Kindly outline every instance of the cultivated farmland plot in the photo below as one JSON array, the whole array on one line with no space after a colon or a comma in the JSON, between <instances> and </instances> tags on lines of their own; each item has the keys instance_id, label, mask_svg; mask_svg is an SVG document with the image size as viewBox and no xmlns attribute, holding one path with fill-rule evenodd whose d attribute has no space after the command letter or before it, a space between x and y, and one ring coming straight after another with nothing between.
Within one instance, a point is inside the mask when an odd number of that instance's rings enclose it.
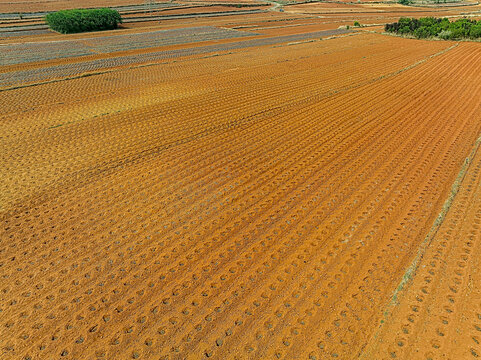
<instances>
[{"instance_id":1,"label":"cultivated farmland plot","mask_svg":"<svg viewBox=\"0 0 481 360\"><path fill-rule=\"evenodd\" d=\"M479 223L480 157L478 150L481 127L481 48L478 43L414 40L334 27L312 32L312 17L307 17L285 35L233 30L211 24L117 35L71 37L44 49L45 41L5 44L4 60L10 63L0 70L0 226L0 346L2 359L351 359L432 358L474 359L480 355ZM250 19L245 26L276 27L275 21Z\"/></svg>"},{"instance_id":2,"label":"cultivated farmland plot","mask_svg":"<svg viewBox=\"0 0 481 360\"><path fill-rule=\"evenodd\" d=\"M108 36L97 38L68 41L62 41L6 45L2 47L2 52L0 56L0 65L8 65L25 63L29 62L90 55L93 53L106 53L153 47L213 40L243 37L244 36L253 36L254 34L228 29L222 29L214 27L196 27L192 28L177 29L158 31L148 33Z\"/></svg>"},{"instance_id":3,"label":"cultivated farmland plot","mask_svg":"<svg viewBox=\"0 0 481 360\"><path fill-rule=\"evenodd\" d=\"M466 173L458 194L437 233L429 238L430 244L418 266L418 271L409 290L401 294L398 305L389 309L388 322L377 334L378 339L372 339L367 349L365 358L393 358L420 357L440 358L446 353L457 359L469 359L479 357L479 341L481 329L480 290L478 284L480 283L479 262L475 252L479 249L479 236L480 206L479 202L480 188L479 176L481 156L479 152L471 154L471 163ZM423 326L417 326L422 322Z\"/></svg>"},{"instance_id":4,"label":"cultivated farmland plot","mask_svg":"<svg viewBox=\"0 0 481 360\"><path fill-rule=\"evenodd\" d=\"M30 31L24 31L20 33L11 31L5 32L0 31L0 38L6 38L22 36L31 35L40 35L49 34L49 31L47 30L34 30Z\"/></svg>"},{"instance_id":5,"label":"cultivated farmland plot","mask_svg":"<svg viewBox=\"0 0 481 360\"><path fill-rule=\"evenodd\" d=\"M15 85L51 79L52 78L67 77L93 71L111 69L116 67L181 57L204 54L209 54L253 47L283 43L295 41L301 41L321 37L325 37L349 33L348 30L340 29L307 33L258 39L246 40L239 42L233 42L222 44L215 44L183 49L166 50L141 54L122 56L93 60L89 60L79 63L49 66L30 70L12 71L8 71L4 73L0 73L0 84L4 86ZM21 55L16 58L17 63L11 63L16 65L23 62L24 56ZM66 57L74 55L71 54L65 54ZM37 44L35 48L41 48Z\"/></svg>"}]
</instances>

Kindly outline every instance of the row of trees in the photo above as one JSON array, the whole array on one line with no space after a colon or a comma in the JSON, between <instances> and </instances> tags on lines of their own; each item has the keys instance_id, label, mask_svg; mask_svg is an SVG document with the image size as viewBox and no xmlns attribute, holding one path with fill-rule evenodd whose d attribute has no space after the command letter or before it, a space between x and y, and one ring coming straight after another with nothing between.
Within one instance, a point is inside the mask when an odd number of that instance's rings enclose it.
<instances>
[{"instance_id":1,"label":"row of trees","mask_svg":"<svg viewBox=\"0 0 481 360\"><path fill-rule=\"evenodd\" d=\"M481 37L481 21L472 20L464 18L451 22L446 18L440 18L428 17L419 19L411 18L401 18L398 22L385 25L385 31L405 35L411 35L417 38L427 38L436 37L448 40L467 38L476 39Z\"/></svg>"},{"instance_id":2,"label":"row of trees","mask_svg":"<svg viewBox=\"0 0 481 360\"><path fill-rule=\"evenodd\" d=\"M116 10L105 8L100 9L82 9L64 10L48 14L45 19L50 28L61 33L75 33L93 31L116 29L122 21L120 14Z\"/></svg>"}]
</instances>

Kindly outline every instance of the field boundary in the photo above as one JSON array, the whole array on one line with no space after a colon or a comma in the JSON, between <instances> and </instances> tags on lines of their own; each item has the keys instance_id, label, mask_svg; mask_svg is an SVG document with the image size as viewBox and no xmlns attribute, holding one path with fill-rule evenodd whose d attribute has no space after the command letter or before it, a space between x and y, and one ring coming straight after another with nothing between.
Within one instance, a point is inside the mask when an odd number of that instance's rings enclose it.
<instances>
[{"instance_id":1,"label":"field boundary","mask_svg":"<svg viewBox=\"0 0 481 360\"><path fill-rule=\"evenodd\" d=\"M412 262L406 269L401 280L392 295L391 299L384 310L383 315L378 328L372 339L377 339L387 319L392 313L393 308L399 304L398 295L409 288L410 283L414 276L421 260L423 257L426 250L431 243L434 237L438 231L450 209L453 202L460 188L471 163L478 151L481 141L481 133L476 140L474 146L469 154L465 159L451 187L450 192L439 213L425 238L421 243ZM360 358L365 359L370 359L369 355L373 352L375 345L371 345L369 349L360 353Z\"/></svg>"}]
</instances>

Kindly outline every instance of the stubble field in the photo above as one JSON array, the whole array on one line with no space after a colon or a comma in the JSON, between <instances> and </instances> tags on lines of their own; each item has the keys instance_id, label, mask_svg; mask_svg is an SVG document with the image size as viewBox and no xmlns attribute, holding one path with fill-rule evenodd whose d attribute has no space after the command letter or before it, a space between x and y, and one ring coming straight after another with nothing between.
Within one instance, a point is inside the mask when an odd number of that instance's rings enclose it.
<instances>
[{"instance_id":1,"label":"stubble field","mask_svg":"<svg viewBox=\"0 0 481 360\"><path fill-rule=\"evenodd\" d=\"M292 14L261 15L202 21L200 27L209 38L190 37L191 21L164 34L185 34L185 40L156 39L160 28L144 29L127 36L137 40L128 50L123 47L126 38L115 35L58 36L52 48L69 56L49 59L44 36L28 44L8 40L9 62L0 72L0 355L6 359L366 359L443 358L474 359L481 355L479 263L479 159L476 142L481 131L481 48L478 43L409 40L367 31L338 30L332 18L314 31L311 14L293 21ZM46 58L35 62L29 52L22 57L21 45L33 49ZM435 221L451 198L444 222ZM285 33L274 31L275 24L290 24ZM77 51L99 50L91 54L70 53L69 43ZM398 287L408 272L411 280Z\"/></svg>"}]
</instances>

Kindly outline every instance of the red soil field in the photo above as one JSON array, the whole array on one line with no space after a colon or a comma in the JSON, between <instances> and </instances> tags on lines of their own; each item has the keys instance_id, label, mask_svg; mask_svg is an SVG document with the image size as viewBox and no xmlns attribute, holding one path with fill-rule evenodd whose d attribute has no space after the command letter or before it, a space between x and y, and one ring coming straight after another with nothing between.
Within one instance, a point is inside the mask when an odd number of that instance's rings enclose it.
<instances>
[{"instance_id":1,"label":"red soil field","mask_svg":"<svg viewBox=\"0 0 481 360\"><path fill-rule=\"evenodd\" d=\"M246 29L241 29L244 31L250 31L258 34L275 36L284 35L294 34L305 33L322 30L326 30L338 28L342 24L338 23L333 24L329 23L325 24L325 23L319 21L317 22L312 22L305 24L284 24L286 25L269 24L266 26L257 27ZM348 23L352 25L352 21Z\"/></svg>"},{"instance_id":2,"label":"red soil field","mask_svg":"<svg viewBox=\"0 0 481 360\"><path fill-rule=\"evenodd\" d=\"M412 279L399 293L389 308L383 323L366 348L363 359L393 359L439 359L443 358L462 359L475 359L481 355L481 306L480 239L479 228L481 213L480 207L481 184L480 180L481 158L478 141L459 175L458 181L453 187L456 197L444 207L445 211L440 214L444 218L440 225L432 229L421 248L410 272ZM472 51L479 51L478 46L466 45Z\"/></svg>"},{"instance_id":3,"label":"red soil field","mask_svg":"<svg viewBox=\"0 0 481 360\"><path fill-rule=\"evenodd\" d=\"M144 0L65 0L34 0L30 1L26 0L8 0L0 2L0 13L19 12L53 11L65 9L78 8L106 7L119 6L123 6L137 4L143 4Z\"/></svg>"},{"instance_id":4,"label":"red soil field","mask_svg":"<svg viewBox=\"0 0 481 360\"><path fill-rule=\"evenodd\" d=\"M144 34L160 29L202 26L229 27L263 34L258 36L171 45L3 66L0 77L17 74L53 74L37 81L24 75L10 87L0 86L0 353L2 359L405 359L474 359L480 355L479 205L481 156L478 151L481 113L481 48L478 43L413 40L362 31L300 41L282 41L221 50L232 43L336 28L352 18L326 14L324 18L271 12L220 19L184 19L165 23L137 25L119 32ZM39 42L51 39L91 42L116 32L31 37ZM154 60L147 56L154 51L192 50L212 45L212 51ZM110 66L71 77L65 69L111 59ZM136 56L137 63L115 63L123 55Z\"/></svg>"}]
</instances>

